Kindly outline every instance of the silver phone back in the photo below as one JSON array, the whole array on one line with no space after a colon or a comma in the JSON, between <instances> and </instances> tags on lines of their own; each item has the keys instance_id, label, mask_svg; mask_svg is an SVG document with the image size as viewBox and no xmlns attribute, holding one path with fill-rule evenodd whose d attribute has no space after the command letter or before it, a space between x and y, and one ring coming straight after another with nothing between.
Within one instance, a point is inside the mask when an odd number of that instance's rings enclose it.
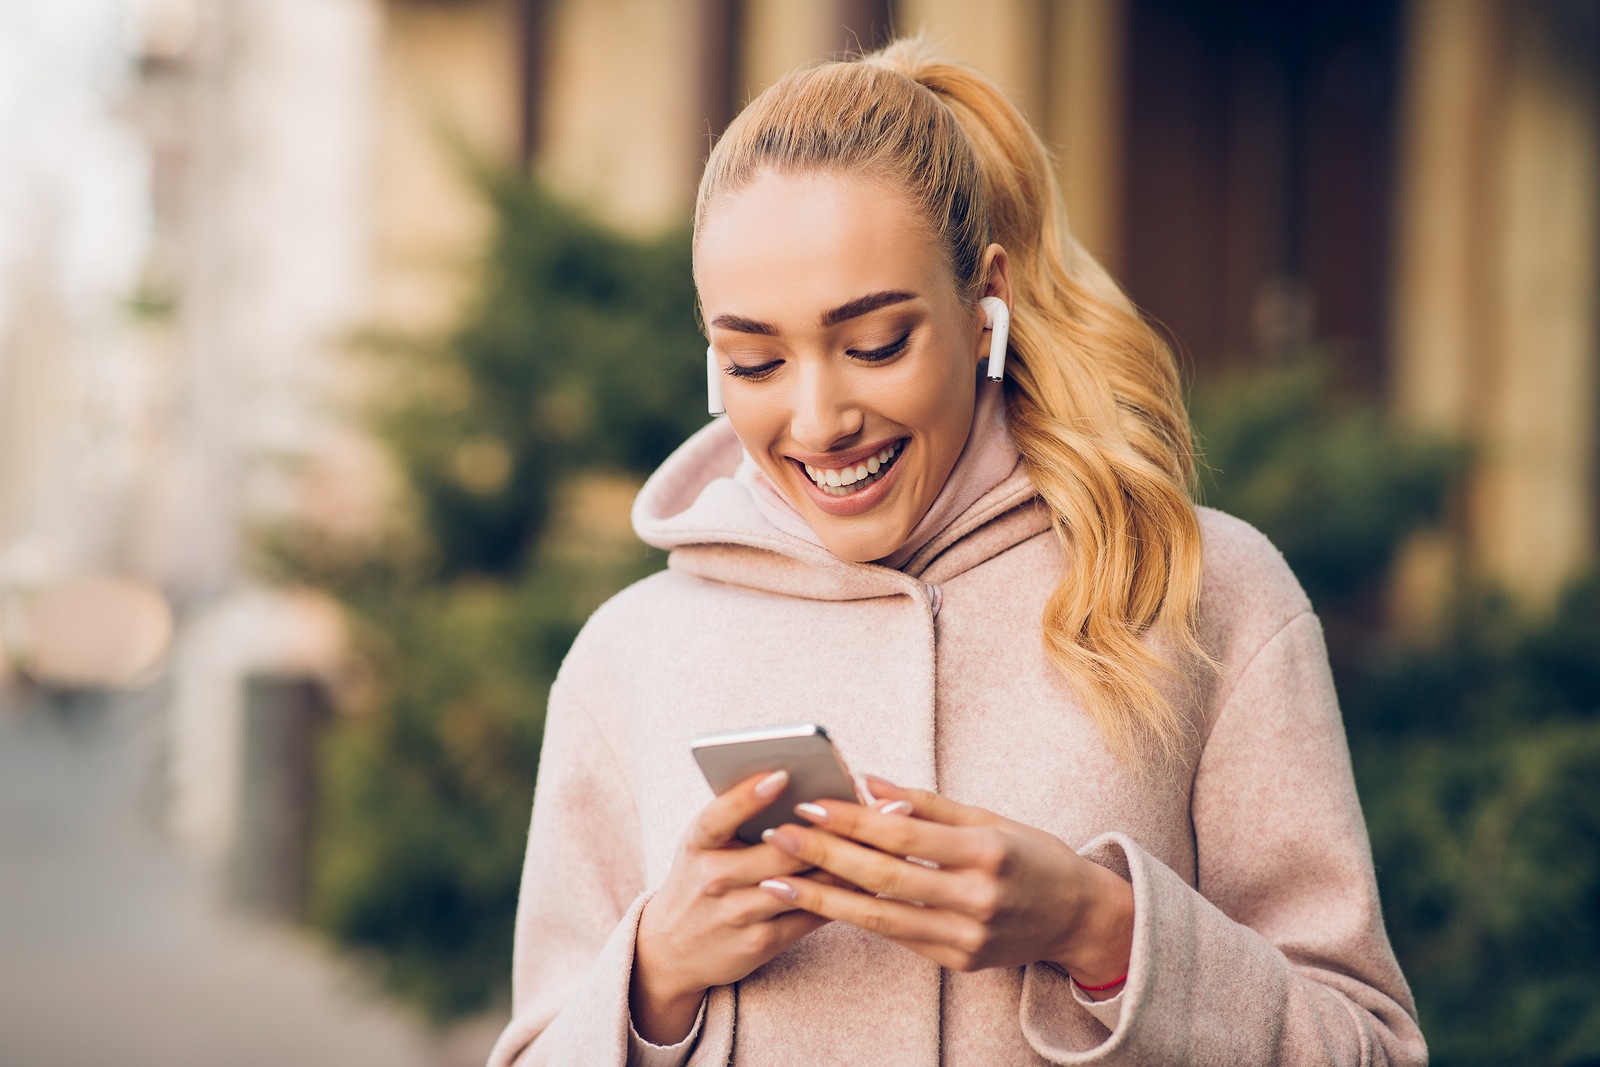
<instances>
[{"instance_id":1,"label":"silver phone back","mask_svg":"<svg viewBox=\"0 0 1600 1067\"><path fill-rule=\"evenodd\" d=\"M822 799L833 799L855 802L859 799L853 783L824 728L815 724L803 723L705 734L693 739L693 753L711 787L718 795L754 774L785 769L791 774L787 788L773 803L738 828L738 838L752 845L759 842L762 831L786 823L804 823L794 812L795 804Z\"/></svg>"}]
</instances>

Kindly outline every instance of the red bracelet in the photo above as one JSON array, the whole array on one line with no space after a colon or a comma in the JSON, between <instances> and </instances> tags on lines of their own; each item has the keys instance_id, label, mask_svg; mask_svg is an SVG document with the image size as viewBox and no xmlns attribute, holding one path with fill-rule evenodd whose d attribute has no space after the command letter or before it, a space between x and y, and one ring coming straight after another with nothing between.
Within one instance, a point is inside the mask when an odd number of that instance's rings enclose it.
<instances>
[{"instance_id":1,"label":"red bracelet","mask_svg":"<svg viewBox=\"0 0 1600 1067\"><path fill-rule=\"evenodd\" d=\"M1103 985L1093 986L1086 986L1080 983L1069 975L1070 980L1081 990L1088 992L1099 992L1108 990L1123 983L1127 980L1128 975L1124 974L1123 976L1113 981Z\"/></svg>"}]
</instances>

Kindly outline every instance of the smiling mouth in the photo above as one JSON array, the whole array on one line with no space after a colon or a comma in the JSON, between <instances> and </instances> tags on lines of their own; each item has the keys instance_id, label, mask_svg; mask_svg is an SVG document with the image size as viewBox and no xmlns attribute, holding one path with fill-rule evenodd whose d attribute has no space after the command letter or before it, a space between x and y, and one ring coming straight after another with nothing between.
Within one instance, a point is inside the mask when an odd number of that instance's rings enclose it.
<instances>
[{"instance_id":1,"label":"smiling mouth","mask_svg":"<svg viewBox=\"0 0 1600 1067\"><path fill-rule=\"evenodd\" d=\"M806 473L820 490L832 496L850 496L867 488L882 478L894 464L902 451L905 441L896 442L863 461L850 467L832 468L818 467L807 464L803 465Z\"/></svg>"}]
</instances>

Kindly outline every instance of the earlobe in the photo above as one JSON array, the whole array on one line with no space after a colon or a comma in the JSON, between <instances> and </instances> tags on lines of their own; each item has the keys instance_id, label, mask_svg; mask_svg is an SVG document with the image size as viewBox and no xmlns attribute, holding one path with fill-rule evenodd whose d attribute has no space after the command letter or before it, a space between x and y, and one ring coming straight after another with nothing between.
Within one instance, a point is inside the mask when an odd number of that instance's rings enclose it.
<instances>
[{"instance_id":1,"label":"earlobe","mask_svg":"<svg viewBox=\"0 0 1600 1067\"><path fill-rule=\"evenodd\" d=\"M1006 303L1000 297L991 296L982 298L979 302L985 313L985 328L991 330L986 376L991 381L999 381L1003 379L1005 360L1009 338L1010 314Z\"/></svg>"}]
</instances>

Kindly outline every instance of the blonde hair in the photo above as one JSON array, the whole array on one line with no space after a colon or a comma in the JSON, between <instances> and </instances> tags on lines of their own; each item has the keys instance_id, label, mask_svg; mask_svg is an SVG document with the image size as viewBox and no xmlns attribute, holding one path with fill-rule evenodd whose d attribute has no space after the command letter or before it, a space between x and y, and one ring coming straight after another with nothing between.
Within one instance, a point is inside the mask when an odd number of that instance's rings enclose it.
<instances>
[{"instance_id":1,"label":"blonde hair","mask_svg":"<svg viewBox=\"0 0 1600 1067\"><path fill-rule=\"evenodd\" d=\"M1013 293L1006 384L1010 429L1051 517L1065 560L1064 577L1048 600L1041 625L1047 657L1073 685L1110 746L1119 756L1180 757L1189 724L1156 681L1179 674L1176 656L1210 663L1195 634L1201 578L1201 535L1189 491L1194 477L1190 430L1173 355L1098 263L1070 237L1047 149L1018 109L982 73L934 55L920 40L910 38L859 59L827 63L790 74L754 99L726 130L709 155L694 211L696 238L717 198L736 192L764 173L842 170L882 179L907 196L946 249L962 299L972 305L985 291L984 254L991 242L1005 247Z\"/></svg>"}]
</instances>

